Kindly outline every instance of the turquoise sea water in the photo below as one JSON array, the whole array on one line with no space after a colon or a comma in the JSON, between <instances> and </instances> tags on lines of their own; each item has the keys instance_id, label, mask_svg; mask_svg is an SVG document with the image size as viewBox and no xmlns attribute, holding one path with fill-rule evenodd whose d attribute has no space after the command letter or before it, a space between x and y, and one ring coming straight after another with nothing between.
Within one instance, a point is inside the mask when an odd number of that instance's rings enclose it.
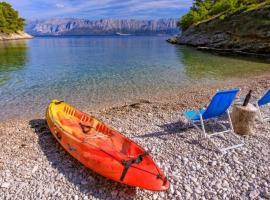
<instances>
[{"instance_id":1,"label":"turquoise sea water","mask_svg":"<svg viewBox=\"0 0 270 200\"><path fill-rule=\"evenodd\" d=\"M111 104L147 97L161 95L163 91L170 92L176 92L187 86L207 81L213 82L221 80L232 80L246 75L263 73L270 70L270 62L236 57L225 57L199 51L189 47L171 45L165 42L165 37L122 37L113 36L109 37L82 37L40 38L24 41L12 41L0 43L0 120L11 117L42 116L48 102L52 99L61 99L80 107L89 106L93 107Z\"/></svg>"}]
</instances>

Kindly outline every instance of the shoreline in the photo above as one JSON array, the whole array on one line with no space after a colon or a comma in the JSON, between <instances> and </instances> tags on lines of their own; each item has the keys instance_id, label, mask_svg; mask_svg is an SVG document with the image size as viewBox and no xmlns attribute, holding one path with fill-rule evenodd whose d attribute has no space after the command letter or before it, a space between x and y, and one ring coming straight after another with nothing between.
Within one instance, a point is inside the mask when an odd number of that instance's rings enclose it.
<instances>
[{"instance_id":1,"label":"shoreline","mask_svg":"<svg viewBox=\"0 0 270 200\"><path fill-rule=\"evenodd\" d=\"M256 53L252 52L244 51L238 49L218 48L217 48L210 46L204 45L206 46L195 45L187 43L182 43L177 40L177 37L171 37L173 38L169 38L165 41L173 45L180 45L187 46L195 48L200 51L204 51L214 53L216 53L220 55L237 56L251 57L256 58L260 58L265 59L269 61L270 54L268 53ZM180 35L179 37L181 37Z\"/></svg>"},{"instance_id":2,"label":"shoreline","mask_svg":"<svg viewBox=\"0 0 270 200\"><path fill-rule=\"evenodd\" d=\"M19 31L15 33L6 34L2 33L0 35L0 41L5 41L16 40L27 39L31 39L34 37L32 36L27 33L23 31Z\"/></svg>"},{"instance_id":3,"label":"shoreline","mask_svg":"<svg viewBox=\"0 0 270 200\"><path fill-rule=\"evenodd\" d=\"M101 113L104 114L113 112L117 110L125 112L129 112L129 108L137 108L142 105L146 105L159 109L168 109L176 109L183 110L193 108L198 108L201 106L206 104L215 93L218 90L234 88L240 88L240 96L244 96L251 88L253 91L253 95L259 97L269 88L270 84L270 74L265 75L255 75L253 78L251 75L243 76L242 78L238 78L234 80L227 81L223 80L215 82L210 82L202 84L197 84L187 87L180 88L178 92L173 93L169 92L162 92L156 96L152 97L148 97L144 96L123 101L114 101L111 105L107 103L98 105L87 106L85 105L81 106L81 110L87 113L92 114L97 114ZM12 121L24 121L33 119L29 116L22 116L20 117L11 117L0 121L0 125L3 124L8 124ZM33 118L43 118L45 114L45 113L36 114ZM195 101L189 101L189 99L193 99ZM44 105L44 108L48 105Z\"/></svg>"}]
</instances>

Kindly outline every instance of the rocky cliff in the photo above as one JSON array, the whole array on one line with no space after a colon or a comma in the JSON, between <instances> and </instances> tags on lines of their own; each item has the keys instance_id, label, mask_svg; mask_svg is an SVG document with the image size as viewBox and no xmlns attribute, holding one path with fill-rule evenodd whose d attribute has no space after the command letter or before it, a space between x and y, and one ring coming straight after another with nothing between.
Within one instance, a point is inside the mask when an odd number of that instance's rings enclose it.
<instances>
[{"instance_id":1,"label":"rocky cliff","mask_svg":"<svg viewBox=\"0 0 270 200\"><path fill-rule=\"evenodd\" d=\"M50 19L48 20L34 21L28 22L25 30L29 33L36 36L48 36L71 35L110 35L118 33L116 32L138 35L155 35L160 34L173 35L179 33L179 29L177 27L177 19L144 20L116 20L108 19L96 20L74 19Z\"/></svg>"},{"instance_id":2,"label":"rocky cliff","mask_svg":"<svg viewBox=\"0 0 270 200\"><path fill-rule=\"evenodd\" d=\"M235 13L225 17L224 19L218 16L213 19L194 25L190 27L179 35L176 39L178 44L184 44L191 45L197 47L201 49L211 50L223 52L263 56L270 57L270 6L268 5L263 7L256 9Z\"/></svg>"},{"instance_id":3,"label":"rocky cliff","mask_svg":"<svg viewBox=\"0 0 270 200\"><path fill-rule=\"evenodd\" d=\"M26 39L31 39L32 37L32 36L22 31L18 31L15 33L9 33L11 34L4 33L0 33L0 41L7 40L11 40Z\"/></svg>"}]
</instances>

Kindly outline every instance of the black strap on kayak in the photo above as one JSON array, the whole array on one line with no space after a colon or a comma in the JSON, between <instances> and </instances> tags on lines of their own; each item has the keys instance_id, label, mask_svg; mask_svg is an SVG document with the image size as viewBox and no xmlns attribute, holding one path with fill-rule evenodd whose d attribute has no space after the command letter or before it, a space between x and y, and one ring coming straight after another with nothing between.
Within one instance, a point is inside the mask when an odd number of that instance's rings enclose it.
<instances>
[{"instance_id":1,"label":"black strap on kayak","mask_svg":"<svg viewBox=\"0 0 270 200\"><path fill-rule=\"evenodd\" d=\"M99 149L99 150L111 157L115 160L119 162L120 163L125 166L126 165L122 163L131 162L130 160L123 160L121 161L116 157L104 150L100 148ZM161 176L159 171L157 167L156 165L156 167L158 174L153 173L143 169L139 168L135 166L132 166L137 169L145 172L150 174L154 176L156 176L157 179L162 179L162 176ZM126 166L124 169L121 176L120 180L123 181L125 177L129 167L136 162L133 161L133 164L132 162L126 170ZM133 159L139 161L140 160L141 161L136 163L140 163L143 159L143 157L149 154L149 152L144 152L144 153L138 156L137 159ZM91 144L83 141L82 143L86 143L92 146L94 145Z\"/></svg>"},{"instance_id":2,"label":"black strap on kayak","mask_svg":"<svg viewBox=\"0 0 270 200\"><path fill-rule=\"evenodd\" d=\"M87 134L91 129L92 128L94 127L86 125L85 125L81 123L79 123L80 126L84 134Z\"/></svg>"},{"instance_id":3,"label":"black strap on kayak","mask_svg":"<svg viewBox=\"0 0 270 200\"><path fill-rule=\"evenodd\" d=\"M120 178L120 181L123 181L126 175L128 170L132 164L137 164L143 161L143 158L148 155L148 152L143 152L145 153L140 154L136 159L124 160L123 159L121 163L124 167L122 174Z\"/></svg>"}]
</instances>

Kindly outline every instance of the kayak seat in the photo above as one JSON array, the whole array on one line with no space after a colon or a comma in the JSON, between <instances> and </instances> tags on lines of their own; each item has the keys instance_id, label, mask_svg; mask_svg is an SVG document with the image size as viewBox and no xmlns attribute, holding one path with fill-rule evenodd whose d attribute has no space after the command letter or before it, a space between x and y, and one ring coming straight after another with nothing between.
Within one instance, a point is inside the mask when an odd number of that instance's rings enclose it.
<instances>
[{"instance_id":1,"label":"kayak seat","mask_svg":"<svg viewBox=\"0 0 270 200\"><path fill-rule=\"evenodd\" d=\"M111 151L119 152L116 154L122 154L123 158L134 158L143 152L138 152L138 150L139 149L131 147L135 144L132 144L129 140L122 138L120 138L113 134L111 133L113 132L103 125L99 124L97 128L99 129L97 130L89 125L89 123L82 122L77 118L76 118L71 115L65 113L67 112L59 111L57 113L58 120L62 125L63 129L64 129L78 139L82 141L87 141L87 143L91 144L95 144L95 146L100 146L107 145L110 150L111 148ZM111 135L111 137L108 136Z\"/></svg>"},{"instance_id":2,"label":"kayak seat","mask_svg":"<svg viewBox=\"0 0 270 200\"><path fill-rule=\"evenodd\" d=\"M79 122L79 120L71 116L66 114L65 112L59 111L57 113L58 120L62 126L65 130L73 135L77 138L81 140L85 140L84 139L87 134L90 134L90 130L86 129L89 126L83 125L83 124ZM83 127L85 128L82 128Z\"/></svg>"}]
</instances>

